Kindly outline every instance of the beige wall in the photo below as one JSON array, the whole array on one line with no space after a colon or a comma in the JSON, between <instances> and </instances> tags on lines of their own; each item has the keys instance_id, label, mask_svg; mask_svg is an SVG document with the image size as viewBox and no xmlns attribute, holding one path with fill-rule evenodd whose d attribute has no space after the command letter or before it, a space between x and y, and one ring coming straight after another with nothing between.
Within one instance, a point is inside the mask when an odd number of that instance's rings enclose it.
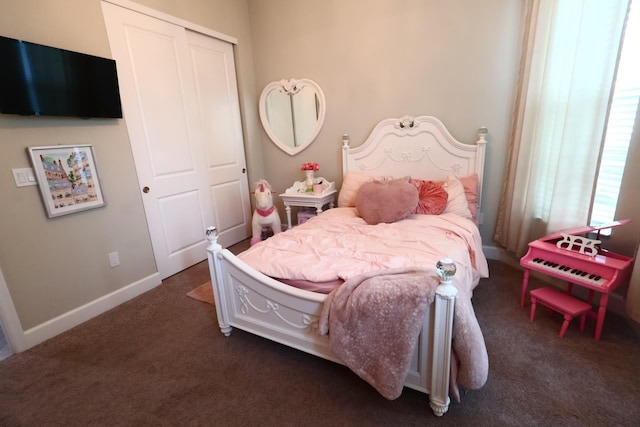
<instances>
[{"instance_id":1,"label":"beige wall","mask_svg":"<svg viewBox=\"0 0 640 427\"><path fill-rule=\"evenodd\" d=\"M477 127L486 126L490 132L484 200L484 222L481 228L484 244L491 244L504 167L504 160L519 57L524 0L136 0L140 4L237 38L235 52L250 183L265 177L280 191L302 177L298 164L311 160L321 163L321 175L340 182L340 136L349 132L354 145L359 145L378 121L392 116L429 114L440 118L458 140L474 142ZM89 120L1 115L0 120L0 193L3 205L0 211L0 266L23 330L35 327L155 273L156 271L124 120ZM107 207L47 220L37 187L16 188L10 170L29 166L27 146L89 143L94 145L103 187L108 203ZM0 34L96 55L111 57L99 0L0 0ZM327 101L327 121L314 145L292 158L272 145L258 123L257 102L261 90L268 82L285 78L310 78L322 85ZM627 167L619 216L634 218L634 225L622 246L634 246L640 222L636 193L638 169ZM121 267L110 269L107 254L112 251L120 252ZM637 131L631 151L633 159L639 156Z\"/></svg>"},{"instance_id":2,"label":"beige wall","mask_svg":"<svg viewBox=\"0 0 640 427\"><path fill-rule=\"evenodd\" d=\"M22 328L26 331L152 275L157 271L150 242L125 122L119 119L95 119L85 120L70 118L25 117L2 115L0 119L0 192L3 204L0 214L0 267ZM47 220L37 186L16 188L10 169L31 166L26 148L30 146L93 143L104 193L108 203L106 207ZM100 56L111 57L109 45L99 0L0 0L0 35L31 41ZM236 51L242 105L251 105L250 111L243 113L249 158L249 165L261 175L261 160L257 113L252 110L256 104L247 1L229 0L191 0L182 2L146 0L139 3L239 39ZM121 266L110 269L107 253L119 251Z\"/></svg>"},{"instance_id":3,"label":"beige wall","mask_svg":"<svg viewBox=\"0 0 640 427\"><path fill-rule=\"evenodd\" d=\"M0 213L0 265L22 327L27 330L151 274L156 271L140 197L124 120L27 117L4 115L0 117L0 191L4 205ZM31 166L26 147L41 145L76 144L93 143L104 194L108 203L106 207L47 220L37 186L16 188L10 169ZM0 18L0 34L90 54L111 57L99 1L65 0L65 7L55 0L2 1ZM111 251L119 251L121 267L110 269L107 255Z\"/></svg>"},{"instance_id":4,"label":"beige wall","mask_svg":"<svg viewBox=\"0 0 640 427\"><path fill-rule=\"evenodd\" d=\"M481 231L484 243L490 246L502 182L520 48L523 0L184 0L136 0L140 4L237 38L235 52L250 183L265 177L281 192L295 180L303 179L298 164L309 160L321 163L321 176L340 182L340 137L349 132L354 146L360 144L379 120L394 116L431 114L441 119L456 138L465 142L475 141L477 127L486 126L490 131ZM82 120L70 118L21 117L4 115L0 117L0 194L4 203L0 213L0 266L23 329L28 330L157 272L155 266L124 120ZM30 166L26 148L30 145L90 143L95 147L103 188L108 201L107 207L47 220L37 187L15 188L10 169ZM101 56L111 57L99 0L0 0L0 34ZM262 88L271 81L287 78L310 78L321 84L328 102L326 123L313 145L295 157L289 156L273 146L259 124L257 102ZM626 197L621 210L629 216L638 215L636 196ZM122 266L109 268L107 253L118 250ZM624 191L633 191L636 172L628 167Z\"/></svg>"},{"instance_id":5,"label":"beige wall","mask_svg":"<svg viewBox=\"0 0 640 427\"><path fill-rule=\"evenodd\" d=\"M258 91L270 82L286 78L309 78L321 85L327 100L326 122L316 141L307 149L294 157L289 156L270 143L266 133L262 133L266 177L277 190L283 191L295 180L302 180L299 164L308 160L320 163L320 175L339 182L341 174L340 137L348 132L354 146L360 145L379 120L406 115L432 115L440 118L456 138L464 142L475 142L478 127L487 126L490 133L484 199L484 222L480 230L486 244L491 244L504 167L504 159L520 53L523 2L510 0L393 0L352 0L330 1L302 0L249 0Z\"/></svg>"}]
</instances>

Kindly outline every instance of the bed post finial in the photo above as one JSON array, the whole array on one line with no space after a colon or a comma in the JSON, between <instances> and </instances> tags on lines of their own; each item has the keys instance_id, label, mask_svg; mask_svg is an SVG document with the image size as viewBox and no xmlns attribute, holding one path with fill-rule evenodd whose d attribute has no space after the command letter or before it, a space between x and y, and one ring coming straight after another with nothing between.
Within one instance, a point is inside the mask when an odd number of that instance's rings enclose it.
<instances>
[{"instance_id":1,"label":"bed post finial","mask_svg":"<svg viewBox=\"0 0 640 427\"><path fill-rule=\"evenodd\" d=\"M345 133L342 137L343 149L349 147L350 139L349 135Z\"/></svg>"},{"instance_id":2,"label":"bed post finial","mask_svg":"<svg viewBox=\"0 0 640 427\"><path fill-rule=\"evenodd\" d=\"M486 138L488 134L488 129L485 127L480 127L478 130L478 139L477 144L482 144L482 143L486 144L487 142Z\"/></svg>"},{"instance_id":3,"label":"bed post finial","mask_svg":"<svg viewBox=\"0 0 640 427\"><path fill-rule=\"evenodd\" d=\"M443 282L450 282L455 274L457 270L456 266L453 260L449 258L443 258L436 263L436 272Z\"/></svg>"},{"instance_id":4,"label":"bed post finial","mask_svg":"<svg viewBox=\"0 0 640 427\"><path fill-rule=\"evenodd\" d=\"M452 283L453 278L457 270L455 263L451 258L443 258L436 263L436 273L440 279L440 284L436 289L436 294L440 297L449 300L453 300L457 294L457 288Z\"/></svg>"},{"instance_id":5,"label":"bed post finial","mask_svg":"<svg viewBox=\"0 0 640 427\"><path fill-rule=\"evenodd\" d=\"M209 249L214 250L218 250L222 248L221 245L218 244L217 239L219 235L217 228L213 226L208 226L205 233L206 238L210 243Z\"/></svg>"},{"instance_id":6,"label":"bed post finial","mask_svg":"<svg viewBox=\"0 0 640 427\"><path fill-rule=\"evenodd\" d=\"M350 148L349 144L350 142L350 136L346 133L342 135L342 145L341 149L342 153L342 166L343 176L349 171L354 167L351 163L349 154Z\"/></svg>"}]
</instances>

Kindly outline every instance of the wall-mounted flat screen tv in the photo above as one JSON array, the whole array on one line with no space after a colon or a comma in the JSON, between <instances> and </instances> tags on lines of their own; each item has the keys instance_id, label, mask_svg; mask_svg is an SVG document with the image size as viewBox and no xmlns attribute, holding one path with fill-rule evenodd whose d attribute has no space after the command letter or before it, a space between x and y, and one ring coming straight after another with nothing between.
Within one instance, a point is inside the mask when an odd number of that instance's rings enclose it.
<instances>
[{"instance_id":1,"label":"wall-mounted flat screen tv","mask_svg":"<svg viewBox=\"0 0 640 427\"><path fill-rule=\"evenodd\" d=\"M99 117L106 118L122 118L121 103L115 61L113 60L0 36L0 113L9 114L53 116L71 116L85 118Z\"/></svg>"}]
</instances>

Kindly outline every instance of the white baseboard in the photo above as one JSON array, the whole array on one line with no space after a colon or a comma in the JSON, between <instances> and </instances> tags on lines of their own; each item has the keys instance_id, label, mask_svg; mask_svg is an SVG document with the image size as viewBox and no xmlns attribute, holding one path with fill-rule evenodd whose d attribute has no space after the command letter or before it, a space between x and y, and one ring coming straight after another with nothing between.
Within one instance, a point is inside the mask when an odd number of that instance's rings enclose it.
<instances>
[{"instance_id":1,"label":"white baseboard","mask_svg":"<svg viewBox=\"0 0 640 427\"><path fill-rule=\"evenodd\" d=\"M111 309L156 287L162 283L159 273L155 273L144 278L88 303L41 324L22 332L22 337L18 331L15 342L11 342L12 351L20 352L28 349L47 340Z\"/></svg>"}]
</instances>

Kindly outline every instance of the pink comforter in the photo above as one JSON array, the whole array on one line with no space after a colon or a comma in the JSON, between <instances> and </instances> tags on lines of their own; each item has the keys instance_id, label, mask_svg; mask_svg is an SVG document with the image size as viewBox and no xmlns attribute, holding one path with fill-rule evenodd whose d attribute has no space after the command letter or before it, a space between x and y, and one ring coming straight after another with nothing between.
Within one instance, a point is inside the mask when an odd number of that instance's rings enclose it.
<instances>
[{"instance_id":1,"label":"pink comforter","mask_svg":"<svg viewBox=\"0 0 640 427\"><path fill-rule=\"evenodd\" d=\"M445 257L453 259L457 267L454 283L458 288L473 290L481 277L488 277L487 261L482 251L481 240L478 229L472 221L451 213L439 215L411 215L407 219L389 224L368 225L357 213L355 208L335 208L326 211L303 224L259 243L239 255L240 259L259 271L274 278L315 282L334 282L348 279L357 275L375 270L410 267L435 268L436 261Z\"/></svg>"},{"instance_id":2,"label":"pink comforter","mask_svg":"<svg viewBox=\"0 0 640 427\"><path fill-rule=\"evenodd\" d=\"M453 350L451 391L454 398L459 401L458 383L470 389L480 388L487 380L488 362L485 344L471 302L473 290L481 277L488 277L488 266L482 250L481 239L476 225L471 221L452 213L437 215L412 215L401 221L389 224L369 225L357 215L355 208L335 208L327 211L290 230L275 235L253 246L237 256L255 269L269 276L289 281L327 282L332 285L322 291L328 293L340 283L367 273L380 274L379 270L417 268L435 274L435 263L446 256L456 263L457 270L452 283L459 290L454 313Z\"/></svg>"}]
</instances>

